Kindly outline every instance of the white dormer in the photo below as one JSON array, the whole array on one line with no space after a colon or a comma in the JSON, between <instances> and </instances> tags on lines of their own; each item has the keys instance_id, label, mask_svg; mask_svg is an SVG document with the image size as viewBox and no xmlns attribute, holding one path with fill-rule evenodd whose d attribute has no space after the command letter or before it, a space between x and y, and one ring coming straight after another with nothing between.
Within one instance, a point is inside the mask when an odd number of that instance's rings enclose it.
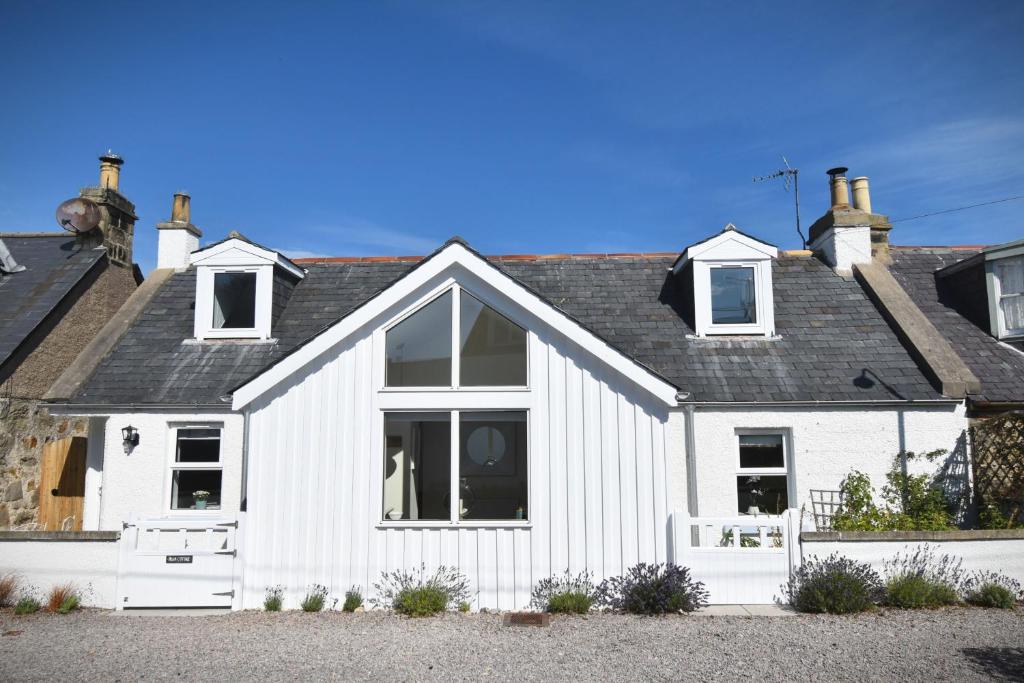
<instances>
[{"instance_id":1,"label":"white dormer","mask_svg":"<svg viewBox=\"0 0 1024 683\"><path fill-rule=\"evenodd\" d=\"M250 242L233 231L227 239L190 254L190 264L196 268L196 293L194 331L196 340L217 339L249 339L268 340L272 333L274 273L276 267L300 281L305 273L290 261L277 253Z\"/></svg>"},{"instance_id":2,"label":"white dormer","mask_svg":"<svg viewBox=\"0 0 1024 683\"><path fill-rule=\"evenodd\" d=\"M1024 336L1024 240L1021 240L987 248L981 253L985 263L986 282L988 295L991 332L997 339L1018 339Z\"/></svg>"},{"instance_id":3,"label":"white dormer","mask_svg":"<svg viewBox=\"0 0 1024 683\"><path fill-rule=\"evenodd\" d=\"M739 232L732 224L728 224L721 233L687 248L673 266L673 273L680 274L689 263L693 278L694 322L696 336L737 335L774 336L775 332L772 287L772 259L777 257L778 251L776 247Z\"/></svg>"}]
</instances>

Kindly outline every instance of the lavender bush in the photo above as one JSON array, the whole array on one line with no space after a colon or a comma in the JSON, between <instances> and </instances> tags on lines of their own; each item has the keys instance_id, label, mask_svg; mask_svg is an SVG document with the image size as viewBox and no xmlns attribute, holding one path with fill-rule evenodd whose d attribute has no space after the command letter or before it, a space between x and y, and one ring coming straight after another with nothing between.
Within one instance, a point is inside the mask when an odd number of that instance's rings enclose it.
<instances>
[{"instance_id":1,"label":"lavender bush","mask_svg":"<svg viewBox=\"0 0 1024 683\"><path fill-rule=\"evenodd\" d=\"M661 564L639 563L628 570L624 575L607 579L597 587L598 601L602 606L631 613L648 615L687 612L691 612L707 604L708 593L702 582L693 581L688 568L671 563Z\"/></svg>"},{"instance_id":2,"label":"lavender bush","mask_svg":"<svg viewBox=\"0 0 1024 683\"><path fill-rule=\"evenodd\" d=\"M597 600L598 596L590 573L586 571L574 576L567 570L563 575L544 578L537 583L532 592L530 606L540 611L586 613Z\"/></svg>"},{"instance_id":3,"label":"lavender bush","mask_svg":"<svg viewBox=\"0 0 1024 683\"><path fill-rule=\"evenodd\" d=\"M1010 609L1020 600L1024 598L1024 592L1020 583L1012 578L997 572L984 572L980 571L974 573L963 582L963 598L970 604L983 607Z\"/></svg>"},{"instance_id":4,"label":"lavender bush","mask_svg":"<svg viewBox=\"0 0 1024 683\"><path fill-rule=\"evenodd\" d=\"M782 588L784 597L793 608L801 612L841 614L859 612L870 609L882 598L883 592L879 575L869 565L835 554L822 559L814 557L807 560L792 575L790 579Z\"/></svg>"},{"instance_id":5,"label":"lavender bush","mask_svg":"<svg viewBox=\"0 0 1024 683\"><path fill-rule=\"evenodd\" d=\"M467 578L455 567L440 566L431 576L426 574L425 564L417 570L398 570L383 573L380 581L374 584L376 595L373 600L374 604L411 616L425 616L446 610L468 600L470 594Z\"/></svg>"}]
</instances>

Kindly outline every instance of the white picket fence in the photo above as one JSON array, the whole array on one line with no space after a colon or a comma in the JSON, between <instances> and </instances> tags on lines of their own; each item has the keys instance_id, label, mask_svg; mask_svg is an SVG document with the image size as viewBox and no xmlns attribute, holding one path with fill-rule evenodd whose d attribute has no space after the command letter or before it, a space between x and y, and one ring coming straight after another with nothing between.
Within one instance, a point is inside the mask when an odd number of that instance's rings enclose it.
<instances>
[{"instance_id":1,"label":"white picket fence","mask_svg":"<svg viewBox=\"0 0 1024 683\"><path fill-rule=\"evenodd\" d=\"M675 511L672 516L672 539L671 558L678 564L689 567L695 579L704 583L708 591L710 604L769 604L782 594L781 588L800 561L798 511L790 510L778 516L691 517L684 511Z\"/></svg>"}]
</instances>

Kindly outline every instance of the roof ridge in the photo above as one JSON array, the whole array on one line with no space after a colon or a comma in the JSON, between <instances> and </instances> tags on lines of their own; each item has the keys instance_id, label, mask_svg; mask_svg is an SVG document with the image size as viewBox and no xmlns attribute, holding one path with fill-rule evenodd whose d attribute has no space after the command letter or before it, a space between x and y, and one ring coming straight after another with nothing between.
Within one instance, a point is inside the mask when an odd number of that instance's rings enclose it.
<instances>
[{"instance_id":1,"label":"roof ridge","mask_svg":"<svg viewBox=\"0 0 1024 683\"><path fill-rule=\"evenodd\" d=\"M552 260L594 260L624 258L673 258L677 256L678 252L596 252L592 253L510 254L482 255L485 259L495 261ZM408 256L395 256L305 257L291 259L296 263L348 263L371 262L417 262L427 258L427 256Z\"/></svg>"}]
</instances>

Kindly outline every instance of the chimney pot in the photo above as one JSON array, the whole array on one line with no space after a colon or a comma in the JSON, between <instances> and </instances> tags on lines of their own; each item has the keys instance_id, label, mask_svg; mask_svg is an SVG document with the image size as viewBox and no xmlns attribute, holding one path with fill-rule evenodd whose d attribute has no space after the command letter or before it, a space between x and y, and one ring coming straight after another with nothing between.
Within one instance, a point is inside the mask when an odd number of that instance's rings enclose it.
<instances>
[{"instance_id":1,"label":"chimney pot","mask_svg":"<svg viewBox=\"0 0 1024 683\"><path fill-rule=\"evenodd\" d=\"M119 176L120 166L125 162L120 156L109 150L106 154L100 156L100 178L99 187L117 191L119 186Z\"/></svg>"},{"instance_id":2,"label":"chimney pot","mask_svg":"<svg viewBox=\"0 0 1024 683\"><path fill-rule=\"evenodd\" d=\"M832 208L849 207L849 203L848 182L845 174L848 169L845 167L837 167L828 170L827 173L830 177L831 202Z\"/></svg>"},{"instance_id":3,"label":"chimney pot","mask_svg":"<svg viewBox=\"0 0 1024 683\"><path fill-rule=\"evenodd\" d=\"M868 213L872 213L868 178L863 176L855 178L851 181L851 185L853 196L853 204L854 208Z\"/></svg>"},{"instance_id":4,"label":"chimney pot","mask_svg":"<svg viewBox=\"0 0 1024 683\"><path fill-rule=\"evenodd\" d=\"M171 222L190 224L190 195L184 192L179 192L174 194L172 209Z\"/></svg>"}]
</instances>

